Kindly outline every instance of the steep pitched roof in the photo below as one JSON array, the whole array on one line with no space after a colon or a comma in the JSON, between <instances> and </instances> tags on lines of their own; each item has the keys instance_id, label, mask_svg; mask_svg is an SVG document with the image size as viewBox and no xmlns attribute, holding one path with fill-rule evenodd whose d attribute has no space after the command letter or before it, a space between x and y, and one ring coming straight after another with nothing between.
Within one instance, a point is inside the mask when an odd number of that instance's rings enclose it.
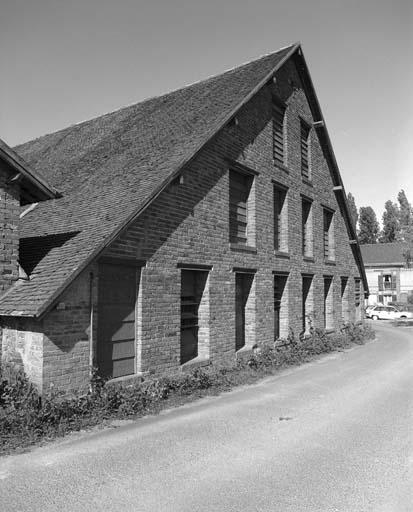
<instances>
[{"instance_id":1,"label":"steep pitched roof","mask_svg":"<svg viewBox=\"0 0 413 512\"><path fill-rule=\"evenodd\" d=\"M393 243L382 243L361 245L361 251L363 256L363 260L366 266L404 266L406 261L403 252L407 250L409 244L402 242L395 242Z\"/></svg>"},{"instance_id":2,"label":"steep pitched roof","mask_svg":"<svg viewBox=\"0 0 413 512\"><path fill-rule=\"evenodd\" d=\"M16 172L16 177L14 178L20 182L21 204L33 203L33 202L46 200L51 198L60 197L58 191L48 183L44 177L40 173L40 171L35 172L23 158L11 148L0 138L0 159L7 163L8 166Z\"/></svg>"},{"instance_id":3,"label":"steep pitched roof","mask_svg":"<svg viewBox=\"0 0 413 512\"><path fill-rule=\"evenodd\" d=\"M41 316L68 285L103 248L157 196L179 171L270 78L273 74L300 46L296 44L220 75L178 90L85 122L21 145L14 149L36 170L40 169L47 179L62 191L63 197L40 204L22 219L22 262L32 269L29 281L18 282L0 298L0 315ZM37 261L28 255L41 254Z\"/></svg>"},{"instance_id":4,"label":"steep pitched roof","mask_svg":"<svg viewBox=\"0 0 413 512\"><path fill-rule=\"evenodd\" d=\"M36 170L41 170L46 178L63 192L63 197L39 204L22 219L20 260L30 274L30 281L19 281L0 298L0 315L39 317L47 311L58 297L83 269L131 222L146 208L198 152L259 90L289 58L293 59L301 76L316 125L317 134L330 169L338 203L346 224L352 250L367 294L368 286L356 233L349 211L344 188L323 117L300 45L297 43L227 72L162 96L147 100L18 146L15 150Z\"/></svg>"}]
</instances>

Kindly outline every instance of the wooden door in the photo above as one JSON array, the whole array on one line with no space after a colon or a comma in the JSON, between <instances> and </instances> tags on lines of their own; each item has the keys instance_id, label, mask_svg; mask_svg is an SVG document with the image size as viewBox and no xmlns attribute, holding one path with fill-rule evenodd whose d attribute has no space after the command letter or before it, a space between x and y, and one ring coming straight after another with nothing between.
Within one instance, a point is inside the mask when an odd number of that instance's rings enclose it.
<instances>
[{"instance_id":1,"label":"wooden door","mask_svg":"<svg viewBox=\"0 0 413 512\"><path fill-rule=\"evenodd\" d=\"M106 377L113 378L135 373L135 314L136 292L137 273L140 269L135 267L118 264L105 264L99 266L98 316L98 342L97 351L99 371Z\"/></svg>"}]
</instances>

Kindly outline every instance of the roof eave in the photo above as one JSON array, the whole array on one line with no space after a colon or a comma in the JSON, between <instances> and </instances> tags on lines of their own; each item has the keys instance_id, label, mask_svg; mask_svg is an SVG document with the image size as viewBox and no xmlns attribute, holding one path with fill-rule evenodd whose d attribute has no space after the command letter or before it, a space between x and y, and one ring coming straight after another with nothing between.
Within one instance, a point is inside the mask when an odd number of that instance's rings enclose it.
<instances>
[{"instance_id":1,"label":"roof eave","mask_svg":"<svg viewBox=\"0 0 413 512\"><path fill-rule=\"evenodd\" d=\"M362 256L356 230L350 214L346 194L327 128L315 90L301 46L297 53L301 62L296 62L298 71L307 91L310 92L309 102L313 117L317 121L322 121L317 126L316 131L326 160L332 173L334 186L337 187L336 194L343 216L350 239L355 241L356 243L350 245L357 264L363 282L363 286L366 294L370 294Z\"/></svg>"},{"instance_id":2,"label":"roof eave","mask_svg":"<svg viewBox=\"0 0 413 512\"><path fill-rule=\"evenodd\" d=\"M23 160L20 156L3 141L0 138L0 157L17 173L16 178L20 182L23 198L28 202L41 201L61 197L61 194L53 187L47 183L45 179L41 177L31 169L28 163Z\"/></svg>"},{"instance_id":3,"label":"roof eave","mask_svg":"<svg viewBox=\"0 0 413 512\"><path fill-rule=\"evenodd\" d=\"M366 269L379 267L403 267L407 264L404 262L383 262L379 263L365 263L365 267Z\"/></svg>"}]
</instances>

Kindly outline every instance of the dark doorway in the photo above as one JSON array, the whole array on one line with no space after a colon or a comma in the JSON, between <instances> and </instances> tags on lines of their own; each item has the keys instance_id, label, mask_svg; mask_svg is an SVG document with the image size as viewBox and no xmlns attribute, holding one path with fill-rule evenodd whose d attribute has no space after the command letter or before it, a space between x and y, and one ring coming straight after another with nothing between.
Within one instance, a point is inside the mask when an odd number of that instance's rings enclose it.
<instances>
[{"instance_id":1,"label":"dark doorway","mask_svg":"<svg viewBox=\"0 0 413 512\"><path fill-rule=\"evenodd\" d=\"M280 321L284 290L286 285L288 275L274 275L274 340L278 339L280 336Z\"/></svg>"},{"instance_id":2,"label":"dark doorway","mask_svg":"<svg viewBox=\"0 0 413 512\"><path fill-rule=\"evenodd\" d=\"M190 270L182 270L181 279L181 333L180 360L181 364L197 357L198 353L199 317L199 309L208 276L208 272L204 271Z\"/></svg>"},{"instance_id":3,"label":"dark doorway","mask_svg":"<svg viewBox=\"0 0 413 512\"><path fill-rule=\"evenodd\" d=\"M313 276L309 275L307 276L303 276L302 281L302 326L304 333L310 324L310 318L306 317L310 315L311 311L310 307L312 306L311 288Z\"/></svg>"},{"instance_id":4,"label":"dark doorway","mask_svg":"<svg viewBox=\"0 0 413 512\"><path fill-rule=\"evenodd\" d=\"M332 284L332 277L328 276L329 277L324 277L324 299L323 303L324 321L324 328L329 329L333 327L334 315L333 307Z\"/></svg>"},{"instance_id":5,"label":"dark doorway","mask_svg":"<svg viewBox=\"0 0 413 512\"><path fill-rule=\"evenodd\" d=\"M341 296L342 318L345 323L349 320L349 302L348 297L349 299L348 292L348 277L341 277Z\"/></svg>"},{"instance_id":6,"label":"dark doorway","mask_svg":"<svg viewBox=\"0 0 413 512\"><path fill-rule=\"evenodd\" d=\"M254 274L236 272L235 277L235 331L235 342L237 351L245 346L246 337L245 333L246 321L245 323L246 313L246 309L247 303L254 277Z\"/></svg>"},{"instance_id":7,"label":"dark doorway","mask_svg":"<svg viewBox=\"0 0 413 512\"><path fill-rule=\"evenodd\" d=\"M99 268L98 315L98 334L97 355L99 371L104 376L110 378L119 377L135 373L135 312L137 273L141 269L131 266L102 263Z\"/></svg>"}]
</instances>

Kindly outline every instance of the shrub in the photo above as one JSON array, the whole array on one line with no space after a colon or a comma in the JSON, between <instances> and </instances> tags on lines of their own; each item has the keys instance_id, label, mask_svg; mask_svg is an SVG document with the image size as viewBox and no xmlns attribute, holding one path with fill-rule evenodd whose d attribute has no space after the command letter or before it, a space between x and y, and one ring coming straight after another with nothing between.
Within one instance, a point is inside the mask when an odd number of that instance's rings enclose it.
<instances>
[{"instance_id":1,"label":"shrub","mask_svg":"<svg viewBox=\"0 0 413 512\"><path fill-rule=\"evenodd\" d=\"M352 324L354 323L345 324L341 330L342 333L349 339L350 343L363 344L366 340L373 339L375 336L374 330L369 325L361 323Z\"/></svg>"},{"instance_id":2,"label":"shrub","mask_svg":"<svg viewBox=\"0 0 413 512\"><path fill-rule=\"evenodd\" d=\"M35 388L28 380L22 370L16 370L8 366L3 373L3 375L0 379L0 408L8 408L16 410L32 406L33 402L35 405L39 400L39 396Z\"/></svg>"},{"instance_id":3,"label":"shrub","mask_svg":"<svg viewBox=\"0 0 413 512\"><path fill-rule=\"evenodd\" d=\"M178 402L186 401L188 396L227 390L237 385L254 381L261 376L276 372L279 368L303 362L318 354L345 347L374 337L374 333L370 327L360 324L346 324L339 333L327 334L322 330L311 327L309 336L296 336L291 330L286 339L257 346L249 358L239 360L232 366L210 367L196 368L194 372L119 384L107 383L98 373L96 369L92 369L90 389L87 394L69 397L55 392L40 397L23 373L8 369L0 379L0 428L1 450L8 451L19 446L24 446L48 437L53 437L99 423L106 419L138 416L159 410L167 400L176 397Z\"/></svg>"}]
</instances>

